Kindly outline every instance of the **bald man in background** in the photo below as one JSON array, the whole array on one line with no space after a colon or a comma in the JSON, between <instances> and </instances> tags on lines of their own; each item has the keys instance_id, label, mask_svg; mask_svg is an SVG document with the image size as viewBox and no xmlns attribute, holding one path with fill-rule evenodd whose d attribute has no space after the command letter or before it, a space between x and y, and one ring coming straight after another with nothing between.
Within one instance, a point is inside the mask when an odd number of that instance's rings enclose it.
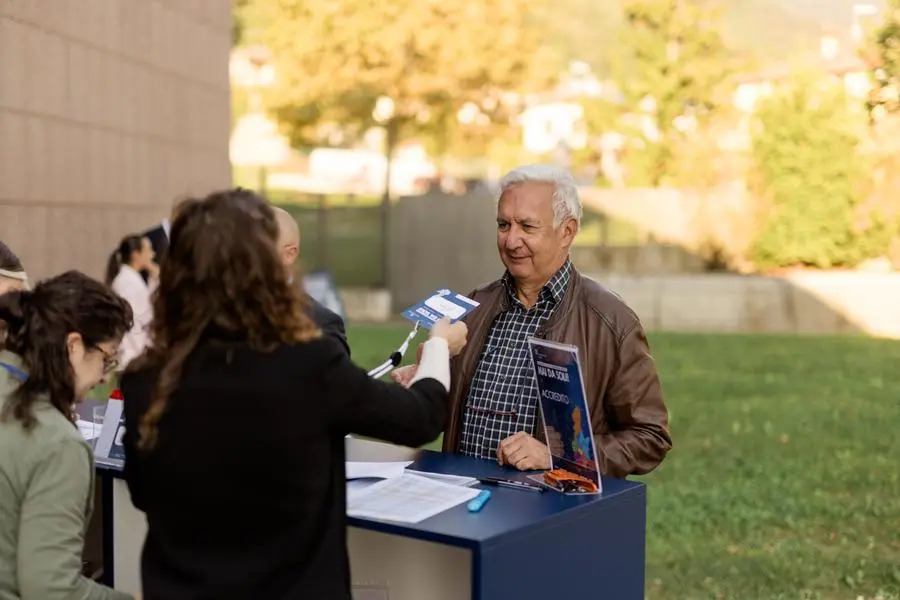
<instances>
[{"instance_id":1,"label":"bald man in background","mask_svg":"<svg viewBox=\"0 0 900 600\"><path fill-rule=\"evenodd\" d=\"M278 251L289 277L293 279L295 272L295 264L299 256L300 242L300 232L295 219L287 211L272 205L278 223L279 231ZM329 336L339 342L349 355L350 351L347 341L344 323L340 316L327 308L307 294L307 300L309 304L310 316L322 331L324 335Z\"/></svg>"}]
</instances>

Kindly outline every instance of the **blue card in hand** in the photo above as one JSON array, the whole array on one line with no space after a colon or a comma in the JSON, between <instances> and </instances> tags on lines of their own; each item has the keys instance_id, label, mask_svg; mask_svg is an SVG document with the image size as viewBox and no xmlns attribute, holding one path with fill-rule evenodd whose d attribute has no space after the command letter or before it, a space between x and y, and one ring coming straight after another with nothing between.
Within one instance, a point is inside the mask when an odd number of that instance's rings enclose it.
<instances>
[{"instance_id":1,"label":"blue card in hand","mask_svg":"<svg viewBox=\"0 0 900 600\"><path fill-rule=\"evenodd\" d=\"M402 316L407 319L417 323L426 328L431 328L437 321L446 316L450 318L451 322L455 322L480 304L467 297L447 289L436 290L433 295L403 311Z\"/></svg>"}]
</instances>

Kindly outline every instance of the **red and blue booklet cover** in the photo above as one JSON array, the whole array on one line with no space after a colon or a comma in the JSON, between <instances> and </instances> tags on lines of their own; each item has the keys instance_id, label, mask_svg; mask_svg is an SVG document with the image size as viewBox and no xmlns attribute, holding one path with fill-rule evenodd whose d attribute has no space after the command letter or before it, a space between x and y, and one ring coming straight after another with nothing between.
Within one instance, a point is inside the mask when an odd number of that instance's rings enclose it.
<instances>
[{"instance_id":1,"label":"red and blue booklet cover","mask_svg":"<svg viewBox=\"0 0 900 600\"><path fill-rule=\"evenodd\" d=\"M599 468L577 347L533 338L528 341L539 394L539 407L545 428L546 438L551 455L552 467L551 471L530 478L554 489L568 493L600 493L602 489Z\"/></svg>"}]
</instances>

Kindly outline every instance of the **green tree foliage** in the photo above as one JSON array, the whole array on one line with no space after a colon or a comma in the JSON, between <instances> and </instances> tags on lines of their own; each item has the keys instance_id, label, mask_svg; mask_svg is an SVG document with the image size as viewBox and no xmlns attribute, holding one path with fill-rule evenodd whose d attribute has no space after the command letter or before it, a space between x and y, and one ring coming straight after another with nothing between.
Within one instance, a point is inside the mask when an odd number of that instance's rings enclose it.
<instances>
[{"instance_id":1,"label":"green tree foliage","mask_svg":"<svg viewBox=\"0 0 900 600\"><path fill-rule=\"evenodd\" d=\"M534 66L541 63L542 33L534 21L544 0L441 0L394 0L382 3L359 0L250 0L256 22L263 24L259 40L272 50L277 77L267 103L295 147L334 142L342 136L349 142L374 124L373 111L380 97L391 98L395 110L386 124L396 140L415 133L442 131L443 141L455 138L445 130L458 127L457 112L469 103L476 105L491 122L507 122L512 110L503 100L505 91L527 89L529 83L544 80L535 74Z\"/></svg>"},{"instance_id":2,"label":"green tree foliage","mask_svg":"<svg viewBox=\"0 0 900 600\"><path fill-rule=\"evenodd\" d=\"M882 255L886 252L894 227L880 214L862 214L866 195L868 167L858 151L863 117L854 110L841 85L828 85L801 77L795 84L762 101L757 114L758 121L752 145L755 191L762 201L758 232L752 244L751 257L761 269L800 265L821 268L853 266L867 258Z\"/></svg>"},{"instance_id":3,"label":"green tree foliage","mask_svg":"<svg viewBox=\"0 0 900 600\"><path fill-rule=\"evenodd\" d=\"M233 46L240 46L244 40L246 29L246 23L244 13L249 0L232 0L232 42Z\"/></svg>"},{"instance_id":4,"label":"green tree foliage","mask_svg":"<svg viewBox=\"0 0 900 600\"><path fill-rule=\"evenodd\" d=\"M645 165L648 180L655 186L663 183L672 171L676 148L687 134L676 125L679 117L695 124L690 130L696 131L709 122L720 105L720 92L728 71L728 54L719 29L719 16L704 3L693 0L630 0L624 3L620 43L623 53L617 63L616 80L624 96L625 109L636 119L640 115L647 115L658 135L648 135L641 123L636 123L636 133L643 138L640 163Z\"/></svg>"},{"instance_id":5,"label":"green tree foliage","mask_svg":"<svg viewBox=\"0 0 900 600\"><path fill-rule=\"evenodd\" d=\"M874 31L873 42L871 49L872 58L875 65L872 74L876 87L869 104L870 111L880 107L889 112L900 112L900 0L890 0L886 18L882 25Z\"/></svg>"}]
</instances>

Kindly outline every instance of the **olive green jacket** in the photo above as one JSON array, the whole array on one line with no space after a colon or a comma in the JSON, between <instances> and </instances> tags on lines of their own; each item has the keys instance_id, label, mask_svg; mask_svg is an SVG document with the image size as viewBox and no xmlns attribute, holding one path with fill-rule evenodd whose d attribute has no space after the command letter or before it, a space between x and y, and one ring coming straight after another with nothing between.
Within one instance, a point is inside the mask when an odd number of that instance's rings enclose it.
<instances>
[{"instance_id":1,"label":"olive green jacket","mask_svg":"<svg viewBox=\"0 0 900 600\"><path fill-rule=\"evenodd\" d=\"M0 600L131 600L132 596L95 583L80 573L85 531L93 508L94 466L92 450L75 425L47 402L40 402L34 407L38 424L28 433L15 419L0 420ZM19 383L6 369L0 366L0 414ZM23 369L20 357L7 351L0 351L0 361Z\"/></svg>"}]
</instances>

